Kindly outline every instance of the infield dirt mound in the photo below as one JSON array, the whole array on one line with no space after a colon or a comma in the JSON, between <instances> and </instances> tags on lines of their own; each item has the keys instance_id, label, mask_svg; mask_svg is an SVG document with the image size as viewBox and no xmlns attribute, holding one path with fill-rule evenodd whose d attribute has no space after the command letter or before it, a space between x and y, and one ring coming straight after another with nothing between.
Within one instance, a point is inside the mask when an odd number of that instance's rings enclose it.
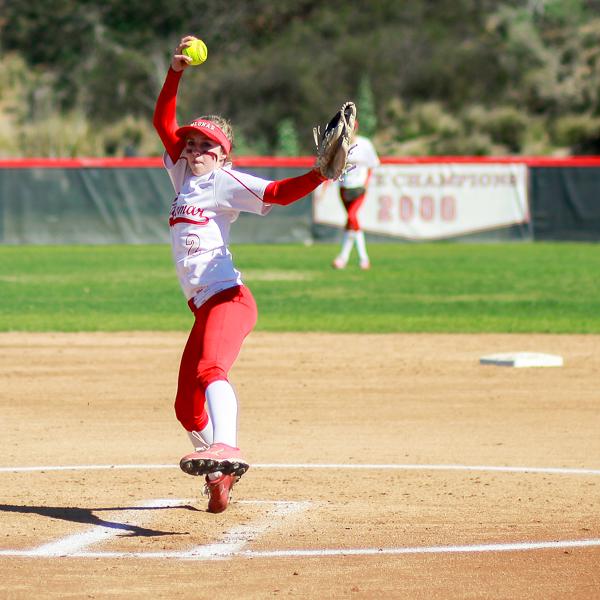
<instances>
[{"instance_id":1,"label":"infield dirt mound","mask_svg":"<svg viewBox=\"0 0 600 600\"><path fill-rule=\"evenodd\" d=\"M524 542L600 539L600 477L583 475L430 469L428 465L600 468L599 336L537 335L368 335L252 333L230 377L240 396L240 444L254 467L239 481L232 506L223 515L206 514L200 479L187 476L176 468L180 456L189 451L189 441L175 419L172 408L179 359L187 335L180 333L55 334L1 333L2 467L85 465L140 465L132 469L2 471L2 519L0 596L9 598L52 597L202 598L220 596L251 598L286 596L323 598L590 597L600 595L600 546L516 552L342 555L344 549L410 548ZM556 353L565 358L564 368L520 369L479 365L480 355L512 351ZM104 527L108 537L88 548L99 553L94 557L51 556L19 557L13 551L44 547ZM206 563L172 558L195 547L220 547L235 534L242 550ZM316 556L287 556L285 551L316 551ZM357 464L374 466L367 469L352 469ZM375 465L416 467L387 469ZM338 554L318 556L325 549Z\"/></svg>"}]
</instances>

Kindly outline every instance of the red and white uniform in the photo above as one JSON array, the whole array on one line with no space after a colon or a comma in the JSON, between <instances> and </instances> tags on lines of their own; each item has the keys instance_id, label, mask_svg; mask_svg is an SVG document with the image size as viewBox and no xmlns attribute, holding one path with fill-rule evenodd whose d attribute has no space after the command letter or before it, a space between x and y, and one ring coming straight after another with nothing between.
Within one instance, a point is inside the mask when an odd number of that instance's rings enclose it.
<instances>
[{"instance_id":1,"label":"red and white uniform","mask_svg":"<svg viewBox=\"0 0 600 600\"><path fill-rule=\"evenodd\" d=\"M356 135L353 140L351 145L351 149L348 155L348 164L352 167L344 174L340 180L340 187L349 189L362 188L366 187L369 179L371 170L380 165L380 161L373 145L369 139L365 137Z\"/></svg>"},{"instance_id":2,"label":"red and white uniform","mask_svg":"<svg viewBox=\"0 0 600 600\"><path fill-rule=\"evenodd\" d=\"M346 231L360 231L360 225L358 219L358 212L364 201L368 184L373 168L377 167L380 163L378 156L373 145L370 140L362 136L354 135L347 161L349 168L340 179L340 194L347 213Z\"/></svg>"},{"instance_id":3,"label":"red and white uniform","mask_svg":"<svg viewBox=\"0 0 600 600\"><path fill-rule=\"evenodd\" d=\"M262 201L269 181L225 167L203 176L194 176L183 158L174 164L167 153L164 162L177 195L172 204L169 219L173 257L182 291L188 300L192 299L197 308L215 294L226 289L243 283L240 272L235 269L231 253L228 248L231 225L242 211L265 216L273 206Z\"/></svg>"},{"instance_id":4,"label":"red and white uniform","mask_svg":"<svg viewBox=\"0 0 600 600\"><path fill-rule=\"evenodd\" d=\"M287 205L307 195L325 180L315 169L297 177L276 181L265 180L234 170L228 165L216 169L205 175L195 176L182 153L185 145L185 131L201 127L200 132L212 139L217 138L228 153L229 142L219 128L203 119L196 120L189 127L179 128L176 119L176 94L182 74L170 68L155 107L154 125L165 147L164 163L176 193L169 216L173 257L181 287L196 318L181 359L175 405L176 416L187 431L202 431L209 423L209 416L205 407L206 396L211 394L209 386L213 391L212 413L216 411L229 393L235 395L227 382L226 391L215 392L215 382L228 381L228 373L238 355L243 341L255 325L257 314L256 304L249 289L243 284L240 273L236 270L228 247L230 227L242 211L262 215L268 214L272 204ZM221 426L215 422L215 441L222 442L217 432ZM235 418L228 428L235 430Z\"/></svg>"}]
</instances>

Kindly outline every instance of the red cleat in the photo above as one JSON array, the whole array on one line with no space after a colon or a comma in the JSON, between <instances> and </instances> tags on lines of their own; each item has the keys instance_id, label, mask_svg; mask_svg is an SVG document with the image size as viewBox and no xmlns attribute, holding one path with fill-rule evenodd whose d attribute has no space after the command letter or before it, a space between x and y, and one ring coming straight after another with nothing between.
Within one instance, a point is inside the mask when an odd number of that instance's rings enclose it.
<instances>
[{"instance_id":1,"label":"red cleat","mask_svg":"<svg viewBox=\"0 0 600 600\"><path fill-rule=\"evenodd\" d=\"M220 513L226 510L232 498L232 489L237 480L236 476L224 474L213 480L206 477L205 492L209 496L208 508L208 512L213 513Z\"/></svg>"},{"instance_id":2,"label":"red cleat","mask_svg":"<svg viewBox=\"0 0 600 600\"><path fill-rule=\"evenodd\" d=\"M185 473L196 476L217 472L238 477L242 476L248 469L249 465L242 456L239 448L235 448L222 443L214 443L206 450L194 452L183 457L180 461L180 467Z\"/></svg>"}]
</instances>

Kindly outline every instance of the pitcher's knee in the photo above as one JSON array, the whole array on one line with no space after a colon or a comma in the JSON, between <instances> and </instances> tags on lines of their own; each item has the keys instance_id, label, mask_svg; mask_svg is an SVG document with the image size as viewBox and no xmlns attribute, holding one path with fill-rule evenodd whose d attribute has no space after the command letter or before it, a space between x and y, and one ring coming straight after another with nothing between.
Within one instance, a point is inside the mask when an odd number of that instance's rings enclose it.
<instances>
[{"instance_id":1,"label":"pitcher's knee","mask_svg":"<svg viewBox=\"0 0 600 600\"><path fill-rule=\"evenodd\" d=\"M201 414L195 415L194 406L181 401L177 398L174 405L175 413L177 419L186 431L199 431L205 428L208 423L209 418L206 410L202 409Z\"/></svg>"},{"instance_id":2,"label":"pitcher's knee","mask_svg":"<svg viewBox=\"0 0 600 600\"><path fill-rule=\"evenodd\" d=\"M187 403L182 402L180 398L176 398L175 405L174 403L175 414L177 419L185 429L189 431L193 430L194 421L193 416L193 411L186 405Z\"/></svg>"},{"instance_id":3,"label":"pitcher's knee","mask_svg":"<svg viewBox=\"0 0 600 600\"><path fill-rule=\"evenodd\" d=\"M209 365L204 365L200 364L197 373L197 378L200 385L204 391L213 381L223 380L228 381L227 372L223 368L218 365L213 364Z\"/></svg>"}]
</instances>

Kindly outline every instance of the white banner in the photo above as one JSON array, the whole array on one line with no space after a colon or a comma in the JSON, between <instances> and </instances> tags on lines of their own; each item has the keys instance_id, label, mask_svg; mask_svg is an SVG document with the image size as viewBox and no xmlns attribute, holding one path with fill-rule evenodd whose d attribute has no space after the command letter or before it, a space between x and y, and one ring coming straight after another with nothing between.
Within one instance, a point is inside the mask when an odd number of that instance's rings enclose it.
<instances>
[{"instance_id":1,"label":"white banner","mask_svg":"<svg viewBox=\"0 0 600 600\"><path fill-rule=\"evenodd\" d=\"M416 240L442 239L529 222L527 172L527 166L523 164L477 163L439 163L431 164L382 165L374 171L367 194L358 216L362 229L368 232ZM346 224L346 213L339 196L338 182L326 182L315 191L313 211L315 223L342 227Z\"/></svg>"}]
</instances>

